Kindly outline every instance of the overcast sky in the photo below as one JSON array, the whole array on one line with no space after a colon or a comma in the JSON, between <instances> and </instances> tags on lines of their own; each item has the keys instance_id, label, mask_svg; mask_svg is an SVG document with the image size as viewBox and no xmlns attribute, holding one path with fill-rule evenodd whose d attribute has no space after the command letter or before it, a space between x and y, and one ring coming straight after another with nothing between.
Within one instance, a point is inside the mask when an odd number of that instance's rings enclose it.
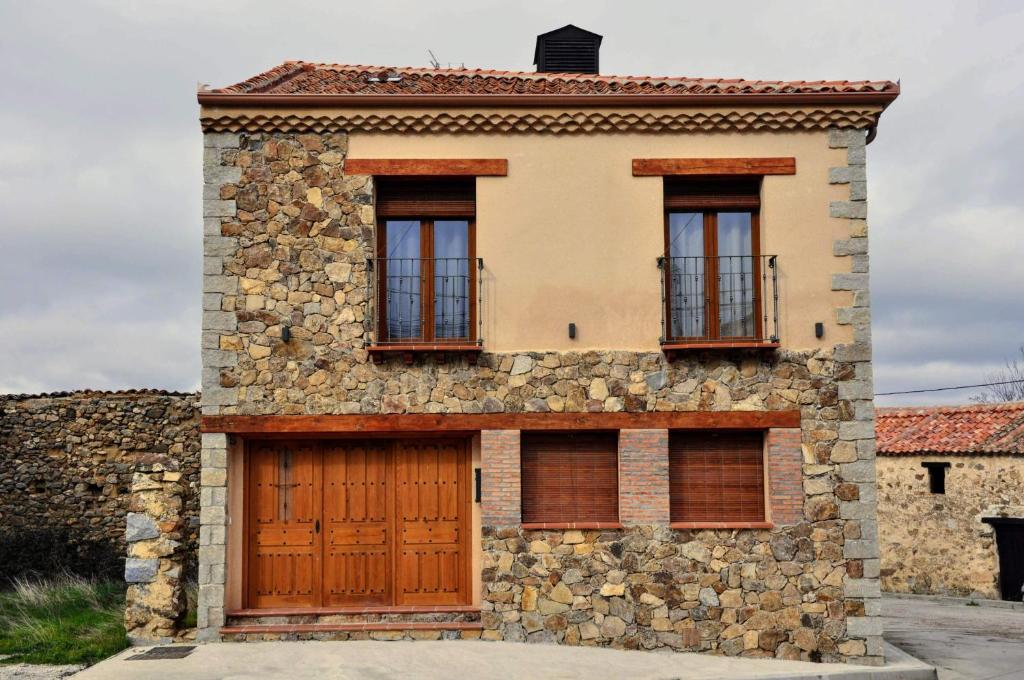
<instances>
[{"instance_id":1,"label":"overcast sky","mask_svg":"<svg viewBox=\"0 0 1024 680\"><path fill-rule=\"evenodd\" d=\"M604 73L784 79L902 79L903 94L883 117L878 137L868 150L876 389L880 392L982 382L1024 343L1024 190L1024 2L730 2L726 3L611 1L513 3L503 0L399 2L88 1L0 0L0 77L0 348L0 392L35 392L86 387L196 389L199 377L201 141L195 92L197 83L232 84L287 59L426 67L430 48L442 61L474 67L530 70L535 35L571 22L604 35L600 65ZM882 404L965 402L971 391L879 399Z\"/></svg>"}]
</instances>

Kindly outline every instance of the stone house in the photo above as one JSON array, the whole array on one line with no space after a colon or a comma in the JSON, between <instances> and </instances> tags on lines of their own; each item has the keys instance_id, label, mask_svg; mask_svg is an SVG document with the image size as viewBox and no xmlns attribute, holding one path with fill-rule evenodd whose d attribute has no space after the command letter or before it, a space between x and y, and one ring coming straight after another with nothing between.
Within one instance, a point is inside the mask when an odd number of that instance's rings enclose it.
<instances>
[{"instance_id":1,"label":"stone house","mask_svg":"<svg viewBox=\"0 0 1024 680\"><path fill-rule=\"evenodd\" d=\"M883 591L967 596L1021 601L1024 584L1024 403L918 408L878 410L878 516L881 551L881 579Z\"/></svg>"},{"instance_id":2,"label":"stone house","mask_svg":"<svg viewBox=\"0 0 1024 680\"><path fill-rule=\"evenodd\" d=\"M198 92L205 149L202 434L199 626L201 639L324 638L473 638L876 663L882 660L864 155L883 111L900 92L892 82L789 82L599 75L600 36L569 26L537 38L536 72L374 67L288 62L233 86Z\"/></svg>"}]
</instances>

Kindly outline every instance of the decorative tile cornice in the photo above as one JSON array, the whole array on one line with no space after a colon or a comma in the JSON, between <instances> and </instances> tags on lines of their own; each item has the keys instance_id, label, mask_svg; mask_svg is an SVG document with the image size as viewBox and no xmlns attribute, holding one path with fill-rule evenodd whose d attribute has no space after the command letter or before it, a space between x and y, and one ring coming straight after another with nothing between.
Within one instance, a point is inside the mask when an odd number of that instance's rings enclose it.
<instances>
[{"instance_id":1,"label":"decorative tile cornice","mask_svg":"<svg viewBox=\"0 0 1024 680\"><path fill-rule=\"evenodd\" d=\"M876 126L880 110L876 108L853 109L754 111L649 113L645 114L594 112L547 114L524 113L460 114L441 113L387 114L264 113L252 114L243 111L200 116L204 132L314 132L353 131L383 133L487 133L574 134L623 132L638 133L687 132L730 132L843 129L866 129Z\"/></svg>"}]
</instances>

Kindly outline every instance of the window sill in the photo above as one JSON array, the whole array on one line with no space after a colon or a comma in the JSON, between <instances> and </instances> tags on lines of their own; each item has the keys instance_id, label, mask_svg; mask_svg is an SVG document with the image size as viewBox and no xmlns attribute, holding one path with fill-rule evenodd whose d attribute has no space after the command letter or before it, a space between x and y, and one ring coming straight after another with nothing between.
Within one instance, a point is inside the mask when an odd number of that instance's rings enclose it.
<instances>
[{"instance_id":1,"label":"window sill","mask_svg":"<svg viewBox=\"0 0 1024 680\"><path fill-rule=\"evenodd\" d=\"M482 345L471 342L444 342L436 343L427 342L423 343L398 343L390 344L386 343L370 345L367 350L375 363L380 363L386 357L390 355L401 355L407 364L411 364L414 356L418 354L433 354L456 353L465 354L471 363L475 363L477 355L483 351Z\"/></svg>"},{"instance_id":2,"label":"window sill","mask_svg":"<svg viewBox=\"0 0 1024 680\"><path fill-rule=\"evenodd\" d=\"M700 340L696 341L665 342L661 345L663 352L673 351L728 349L762 349L771 350L778 349L781 345L779 341L757 340Z\"/></svg>"},{"instance_id":3,"label":"window sill","mask_svg":"<svg viewBox=\"0 0 1024 680\"><path fill-rule=\"evenodd\" d=\"M588 522L582 521L580 522L536 522L522 523L521 528L525 530L564 529L622 529L624 525L619 522Z\"/></svg>"},{"instance_id":4,"label":"window sill","mask_svg":"<svg viewBox=\"0 0 1024 680\"><path fill-rule=\"evenodd\" d=\"M774 527L773 523L768 521L752 522L733 521L711 522L706 521L702 522L672 522L669 524L670 528L679 529L770 529Z\"/></svg>"}]
</instances>

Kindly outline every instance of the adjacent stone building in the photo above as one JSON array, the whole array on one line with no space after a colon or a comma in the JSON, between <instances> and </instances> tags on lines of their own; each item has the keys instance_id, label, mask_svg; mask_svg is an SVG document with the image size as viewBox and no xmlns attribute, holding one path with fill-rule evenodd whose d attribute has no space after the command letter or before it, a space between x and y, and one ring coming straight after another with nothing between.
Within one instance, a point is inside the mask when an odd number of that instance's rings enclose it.
<instances>
[{"instance_id":1,"label":"adjacent stone building","mask_svg":"<svg viewBox=\"0 0 1024 680\"><path fill-rule=\"evenodd\" d=\"M1024 577L1024 403L893 409L878 409L878 511L882 586L885 591L1020 600Z\"/></svg>"},{"instance_id":2,"label":"adjacent stone building","mask_svg":"<svg viewBox=\"0 0 1024 680\"><path fill-rule=\"evenodd\" d=\"M890 82L777 82L608 76L597 73L601 37L569 25L538 38L535 72L369 67L289 62L234 86L199 92L204 145L203 437L198 619L201 639L262 639L269 636L395 639L457 637L876 663L882 660L866 207L866 146L899 86Z\"/></svg>"}]
</instances>

